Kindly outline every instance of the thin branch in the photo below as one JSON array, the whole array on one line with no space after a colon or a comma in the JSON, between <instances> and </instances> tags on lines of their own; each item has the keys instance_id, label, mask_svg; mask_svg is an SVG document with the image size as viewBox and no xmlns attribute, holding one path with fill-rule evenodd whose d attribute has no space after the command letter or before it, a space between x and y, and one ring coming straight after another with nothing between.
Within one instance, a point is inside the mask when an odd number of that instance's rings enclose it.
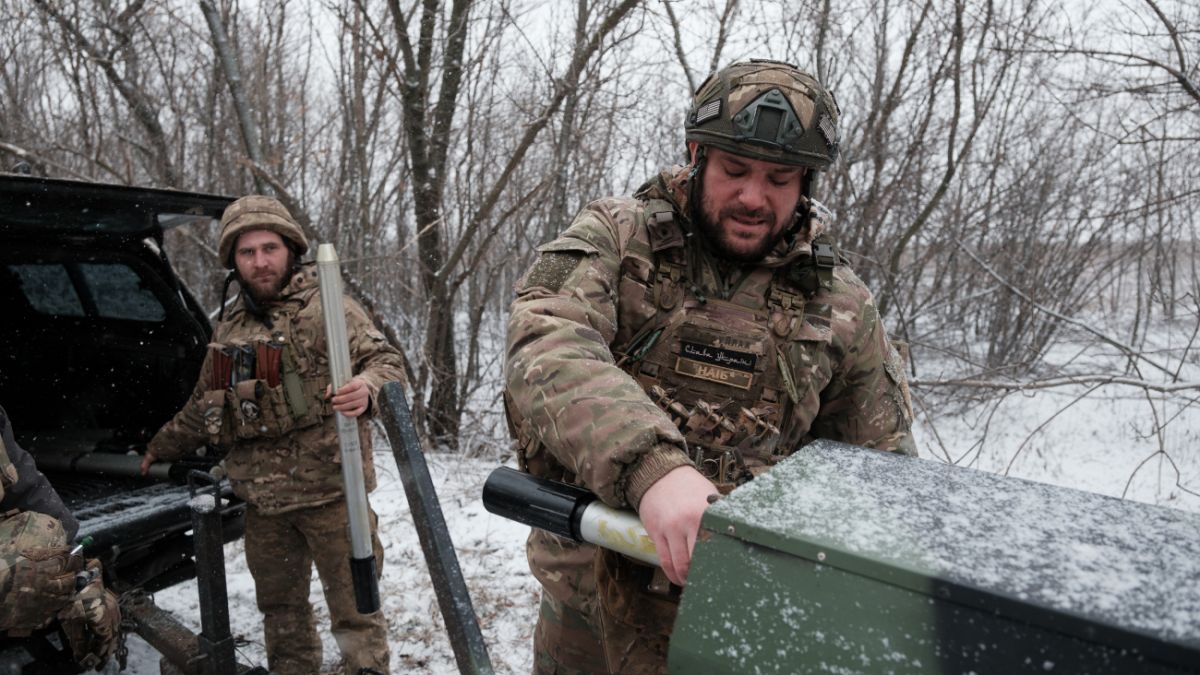
<instances>
[{"instance_id":1,"label":"thin branch","mask_svg":"<svg viewBox=\"0 0 1200 675\"><path fill-rule=\"evenodd\" d=\"M915 378L909 381L910 386L917 388L956 387L1009 391L1027 391L1083 385L1096 386L1113 385L1137 387L1141 389L1163 393L1174 393L1195 390L1200 390L1200 382L1179 382L1171 384L1163 384L1129 377L1109 375L1078 375L1023 382L1002 382L969 378L934 380Z\"/></svg>"},{"instance_id":2,"label":"thin branch","mask_svg":"<svg viewBox=\"0 0 1200 675\"><path fill-rule=\"evenodd\" d=\"M1051 415L1040 423L1036 428L1031 431L1013 454L1008 463L1003 474L1004 476L1008 476L1015 462L1034 437L1054 420L1076 404L1085 399L1103 384L1097 384L1076 396L1071 402L1057 410Z\"/></svg>"},{"instance_id":3,"label":"thin branch","mask_svg":"<svg viewBox=\"0 0 1200 675\"><path fill-rule=\"evenodd\" d=\"M926 420L930 430L947 463L954 463L945 444L942 440L933 421L934 417L925 405L924 401L919 397L913 396L912 398L920 409Z\"/></svg>"},{"instance_id":4,"label":"thin branch","mask_svg":"<svg viewBox=\"0 0 1200 675\"><path fill-rule=\"evenodd\" d=\"M570 90L576 87L583 69L603 42L628 14L639 4L641 0L624 0L607 15L588 43L576 51L566 74L562 80L556 83L555 94L546 105L540 116L527 126L522 137L492 187L483 199L480 207L472 217L454 250L436 274L446 279L464 254L469 243L484 222L490 218L500 196L507 187L512 175L521 164L537 137L557 111Z\"/></svg>"},{"instance_id":5,"label":"thin branch","mask_svg":"<svg viewBox=\"0 0 1200 675\"><path fill-rule=\"evenodd\" d=\"M674 50L678 61L682 69L688 84L689 91L693 92L697 89L697 84L691 68L688 63L686 56L683 50L682 38L679 19L676 16L670 0L662 0L668 19L669 24L672 30Z\"/></svg>"},{"instance_id":6,"label":"thin branch","mask_svg":"<svg viewBox=\"0 0 1200 675\"><path fill-rule=\"evenodd\" d=\"M716 72L720 66L720 60L726 43L729 36L731 20L733 15L737 8L738 0L726 0L726 4L718 23L718 34L712 57L710 64L709 73Z\"/></svg>"},{"instance_id":7,"label":"thin branch","mask_svg":"<svg viewBox=\"0 0 1200 675\"><path fill-rule=\"evenodd\" d=\"M1089 333L1120 350L1131 359L1143 361L1170 377L1173 381L1177 380L1176 374L1166 367L1157 363L1132 347L1106 335L1086 324L1069 317L1038 303L998 274L998 273L958 239L954 237L953 242L987 272L991 276L1006 287L1016 295L1036 309Z\"/></svg>"},{"instance_id":8,"label":"thin branch","mask_svg":"<svg viewBox=\"0 0 1200 675\"><path fill-rule=\"evenodd\" d=\"M1155 457L1160 455L1164 457L1171 466L1176 476L1174 485L1184 492L1193 496L1200 497L1200 493L1192 490L1184 486L1180 481L1182 475L1180 470L1172 457L1165 451L1160 449L1155 451L1141 461L1130 475L1120 497L1125 498L1135 477L1146 464Z\"/></svg>"},{"instance_id":9,"label":"thin branch","mask_svg":"<svg viewBox=\"0 0 1200 675\"><path fill-rule=\"evenodd\" d=\"M0 149L16 156L19 158L35 162L82 180L89 180L89 177L79 173L70 168L55 162L37 153L33 152L12 144L0 141Z\"/></svg>"},{"instance_id":10,"label":"thin branch","mask_svg":"<svg viewBox=\"0 0 1200 675\"><path fill-rule=\"evenodd\" d=\"M219 253L211 244L200 237L195 233L191 227L181 227L176 230L183 237L200 249L210 258L212 263L216 264L220 262Z\"/></svg>"},{"instance_id":11,"label":"thin branch","mask_svg":"<svg viewBox=\"0 0 1200 675\"><path fill-rule=\"evenodd\" d=\"M45 0L34 0L34 4L53 19L68 36L99 66L109 81L125 101L148 136L153 147L153 152L146 148L142 149L155 164L159 174L157 178L164 185L170 187L180 187L181 177L171 160L164 131L158 119L158 113L150 96L142 89L132 83L118 72L112 59L103 54L93 42L53 4ZM119 39L129 40L128 36L114 29ZM131 5L129 9L135 11L141 7L141 2Z\"/></svg>"}]
</instances>

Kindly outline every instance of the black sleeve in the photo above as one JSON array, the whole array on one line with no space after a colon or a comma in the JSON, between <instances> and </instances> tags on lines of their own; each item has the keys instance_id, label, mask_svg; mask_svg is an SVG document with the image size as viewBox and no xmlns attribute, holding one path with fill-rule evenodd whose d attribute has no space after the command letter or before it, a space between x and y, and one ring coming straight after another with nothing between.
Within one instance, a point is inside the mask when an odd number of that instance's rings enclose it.
<instances>
[{"instance_id":1,"label":"black sleeve","mask_svg":"<svg viewBox=\"0 0 1200 675\"><path fill-rule=\"evenodd\" d=\"M46 477L37 469L33 457L16 443L12 429L4 409L0 406L0 428L2 432L4 447L10 460L17 470L18 476L17 482L5 490L3 497L0 501L0 513L13 509L42 513L58 519L62 524L66 532L68 541L73 541L79 529L78 522L65 505Z\"/></svg>"}]
</instances>

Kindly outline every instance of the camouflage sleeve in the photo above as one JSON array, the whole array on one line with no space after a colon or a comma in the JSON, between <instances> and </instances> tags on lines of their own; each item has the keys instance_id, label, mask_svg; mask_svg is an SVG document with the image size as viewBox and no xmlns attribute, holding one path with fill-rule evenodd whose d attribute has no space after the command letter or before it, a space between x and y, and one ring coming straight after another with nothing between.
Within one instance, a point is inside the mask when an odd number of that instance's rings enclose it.
<instances>
[{"instance_id":1,"label":"camouflage sleeve","mask_svg":"<svg viewBox=\"0 0 1200 675\"><path fill-rule=\"evenodd\" d=\"M374 324L367 313L359 303L347 296L345 302L349 347L355 376L365 381L370 391L370 410L378 410L377 397L381 388L386 382L393 381L405 382L403 355L389 343L384 335Z\"/></svg>"},{"instance_id":2,"label":"camouflage sleeve","mask_svg":"<svg viewBox=\"0 0 1200 675\"><path fill-rule=\"evenodd\" d=\"M56 519L61 523L69 541L73 540L79 528L79 524L48 480L37 468L33 457L16 443L14 432L4 409L0 406L0 426L3 448L16 471L17 481L0 492L0 513L15 509L38 512Z\"/></svg>"},{"instance_id":3,"label":"camouflage sleeve","mask_svg":"<svg viewBox=\"0 0 1200 675\"><path fill-rule=\"evenodd\" d=\"M839 268L831 301L836 325L832 347L834 358L832 379L821 395L821 406L810 430L814 436L915 456L917 452L911 433L913 416L903 364L898 353L890 342L869 290L848 268Z\"/></svg>"},{"instance_id":4,"label":"camouflage sleeve","mask_svg":"<svg viewBox=\"0 0 1200 675\"><path fill-rule=\"evenodd\" d=\"M208 437L204 431L204 425L202 403L205 392L205 374L211 371L212 349L206 349L205 356L196 384L191 395L180 411L157 432L147 445L147 451L152 452L160 461L173 461L188 455L207 442Z\"/></svg>"},{"instance_id":5,"label":"camouflage sleeve","mask_svg":"<svg viewBox=\"0 0 1200 675\"><path fill-rule=\"evenodd\" d=\"M617 330L617 289L621 258L621 237L608 201L590 204L559 239L538 249L542 255L522 281L512 306L507 338L506 393L519 439L530 436L604 502L615 507L635 506L648 485L630 485L635 470L652 463L651 470L640 472L646 482L687 461L680 449L684 442L677 428L630 376L616 366L610 347Z\"/></svg>"}]
</instances>

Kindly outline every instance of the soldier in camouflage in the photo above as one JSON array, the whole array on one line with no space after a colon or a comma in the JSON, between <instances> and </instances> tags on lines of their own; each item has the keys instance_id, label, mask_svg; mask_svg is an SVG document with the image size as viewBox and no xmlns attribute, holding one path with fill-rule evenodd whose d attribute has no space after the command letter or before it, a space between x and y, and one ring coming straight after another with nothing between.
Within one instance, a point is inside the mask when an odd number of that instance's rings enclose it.
<instances>
[{"instance_id":1,"label":"soldier in camouflage","mask_svg":"<svg viewBox=\"0 0 1200 675\"><path fill-rule=\"evenodd\" d=\"M386 381L403 379L402 360L356 301L345 297L347 328L354 378L330 396L327 349L315 264L296 263L309 247L304 234L285 207L272 197L253 195L236 200L223 214L218 254L242 289L216 328L192 397L181 411L150 440L142 465L144 474L153 461L175 459L207 443L225 452L223 463L234 492L247 503L244 552L255 583L258 607L264 614L265 641L270 670L278 675L309 674L321 671L322 650L309 597L310 570L316 565L330 613L332 632L342 653L346 673L388 673L389 655L386 619L380 610L367 616L357 613L349 565L350 543L334 411L363 420L359 425L367 492L376 487L368 419L380 388ZM369 514L377 568L382 571L382 549L376 530L378 522L374 513Z\"/></svg>"},{"instance_id":2,"label":"soldier in camouflage","mask_svg":"<svg viewBox=\"0 0 1200 675\"><path fill-rule=\"evenodd\" d=\"M81 668L101 670L120 643L120 613L116 596L103 586L101 565L97 559L86 560L66 546L77 534L79 525L47 480L36 468L33 458L17 444L5 410L0 406L0 637L24 638L58 620L73 659Z\"/></svg>"},{"instance_id":3,"label":"soldier in camouflage","mask_svg":"<svg viewBox=\"0 0 1200 675\"><path fill-rule=\"evenodd\" d=\"M827 235L828 214L810 195L815 172L829 167L838 154L838 109L832 96L810 75L780 62L750 61L723 68L700 86L685 124L690 164L662 172L629 197L590 203L559 238L539 248L539 259L519 285L509 321L505 401L522 468L535 475L584 485L610 506L637 510L660 555L662 568L649 568L625 557L534 530L526 546L531 569L544 588L535 638L535 673L653 673L665 670L667 645L703 511L711 501L818 437L913 455L911 406L901 360L888 338L869 291L846 264Z\"/></svg>"}]
</instances>

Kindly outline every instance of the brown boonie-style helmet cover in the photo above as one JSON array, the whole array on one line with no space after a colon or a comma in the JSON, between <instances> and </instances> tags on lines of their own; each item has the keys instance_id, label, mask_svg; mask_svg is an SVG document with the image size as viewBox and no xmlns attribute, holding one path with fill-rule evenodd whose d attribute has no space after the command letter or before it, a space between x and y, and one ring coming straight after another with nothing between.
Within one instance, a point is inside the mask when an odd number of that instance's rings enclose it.
<instances>
[{"instance_id":1,"label":"brown boonie-style helmet cover","mask_svg":"<svg viewBox=\"0 0 1200 675\"><path fill-rule=\"evenodd\" d=\"M733 64L711 75L697 90L685 123L687 141L718 148L745 157L821 170L828 168L837 157L839 149L838 122L840 111L832 95L814 77L790 64L776 61L755 59Z\"/></svg>"},{"instance_id":2,"label":"brown boonie-style helmet cover","mask_svg":"<svg viewBox=\"0 0 1200 675\"><path fill-rule=\"evenodd\" d=\"M226 269L234 269L233 252L237 239L242 233L252 230L263 229L275 232L295 246L297 256L303 255L310 247L302 230L286 208L277 199L262 195L248 195L236 200L225 209L221 221L222 228L219 236L218 255Z\"/></svg>"}]
</instances>

